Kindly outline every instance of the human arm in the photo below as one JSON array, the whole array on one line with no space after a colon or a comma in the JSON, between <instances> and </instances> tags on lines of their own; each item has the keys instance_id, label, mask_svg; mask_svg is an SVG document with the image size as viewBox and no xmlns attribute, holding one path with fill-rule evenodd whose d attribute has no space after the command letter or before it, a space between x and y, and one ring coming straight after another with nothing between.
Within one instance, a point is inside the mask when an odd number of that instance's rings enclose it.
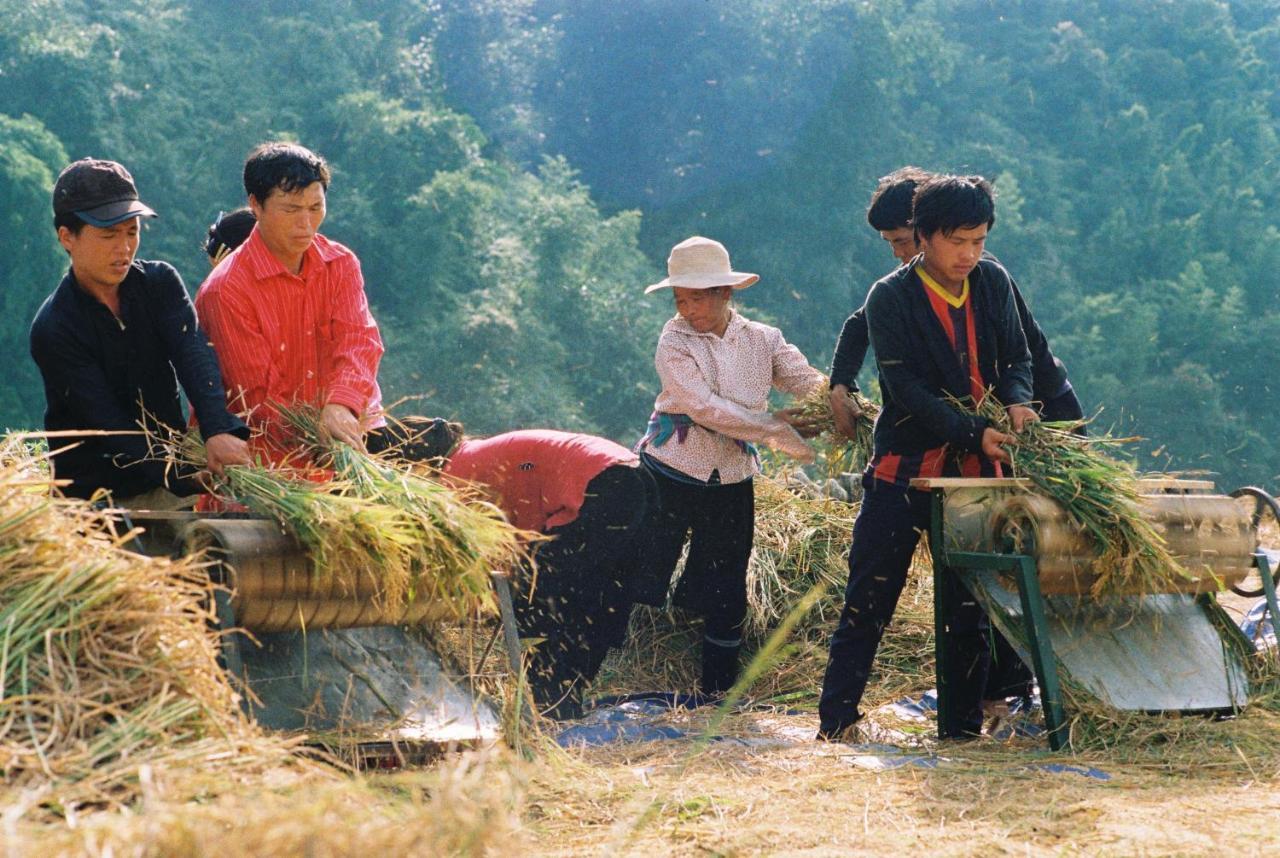
<instances>
[{"instance_id":1,"label":"human arm","mask_svg":"<svg viewBox=\"0 0 1280 858\"><path fill-rule=\"evenodd\" d=\"M830 373L830 384L833 390L837 386L845 387L845 394L859 390L856 378L863 364L870 343L866 318L865 303L846 319L837 341Z\"/></svg>"},{"instance_id":2,"label":"human arm","mask_svg":"<svg viewBox=\"0 0 1280 858\"><path fill-rule=\"evenodd\" d=\"M243 420L229 412L219 363L208 336L199 326L195 309L176 270L164 263L148 263L148 292L155 313L156 333L164 345L166 354L173 366L197 421L209 455L209 468L218 474L224 464L249 464L247 441L249 431Z\"/></svg>"},{"instance_id":3,"label":"human arm","mask_svg":"<svg viewBox=\"0 0 1280 858\"><path fill-rule=\"evenodd\" d=\"M1065 366L1053 355L1046 336L1031 312L1016 282L1006 269L1001 266L1009 280L1014 305L1023 329L1031 362L1031 377L1033 397L1038 399L1047 400L1060 391L1066 383L1067 377ZM1000 263L992 258L992 262Z\"/></svg>"},{"instance_id":4,"label":"human arm","mask_svg":"<svg viewBox=\"0 0 1280 858\"><path fill-rule=\"evenodd\" d=\"M822 386L826 380L819 371L810 366L807 360L797 347L787 342L779 330L769 329L769 335L772 340L773 385L782 391L803 398ZM812 438L820 434L822 419L817 415L805 415L799 407L782 409L774 412L774 416L785 421L803 438Z\"/></svg>"},{"instance_id":5,"label":"human arm","mask_svg":"<svg viewBox=\"0 0 1280 858\"><path fill-rule=\"evenodd\" d=\"M994 387L996 398L1008 408L1028 405L1032 399L1031 359L1011 280L1001 266L985 260L978 269L985 285L986 300L992 309L996 340L996 379ZM1021 431L1022 422L1026 419L1024 415L1015 422L1015 431Z\"/></svg>"},{"instance_id":6,"label":"human arm","mask_svg":"<svg viewBox=\"0 0 1280 858\"><path fill-rule=\"evenodd\" d=\"M808 460L813 456L812 450L786 421L764 410L755 411L714 392L696 361L675 335L664 333L660 339L654 362L663 387L662 396L666 410L685 414L700 426L742 441L765 444L795 457Z\"/></svg>"},{"instance_id":7,"label":"human arm","mask_svg":"<svg viewBox=\"0 0 1280 858\"><path fill-rule=\"evenodd\" d=\"M329 358L328 376L324 380L324 406L332 416L327 428L338 438L350 433L350 422L328 406L345 406L358 422L369 418L368 409L375 396L377 371L384 349L377 325L370 312L359 262L352 254L338 260L331 275L327 330L321 332L328 338L327 347ZM355 438L360 437L357 425Z\"/></svg>"}]
</instances>

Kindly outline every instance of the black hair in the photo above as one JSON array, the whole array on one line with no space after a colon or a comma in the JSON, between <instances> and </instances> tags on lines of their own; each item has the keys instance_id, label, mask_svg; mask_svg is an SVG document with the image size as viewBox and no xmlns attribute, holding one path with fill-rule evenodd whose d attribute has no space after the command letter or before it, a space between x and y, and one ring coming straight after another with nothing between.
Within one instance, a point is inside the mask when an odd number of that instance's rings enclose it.
<instances>
[{"instance_id":1,"label":"black hair","mask_svg":"<svg viewBox=\"0 0 1280 858\"><path fill-rule=\"evenodd\" d=\"M318 181L327 192L331 177L330 170L324 158L299 144L277 141L260 144L251 151L245 162L243 176L244 186L247 194L263 205L272 191L279 190L287 193L303 189Z\"/></svg>"},{"instance_id":2,"label":"black hair","mask_svg":"<svg viewBox=\"0 0 1280 858\"><path fill-rule=\"evenodd\" d=\"M878 231L889 231L911 225L914 193L919 185L932 178L934 174L914 166L905 166L880 178L871 198L867 212L867 222Z\"/></svg>"},{"instance_id":3,"label":"black hair","mask_svg":"<svg viewBox=\"0 0 1280 858\"><path fill-rule=\"evenodd\" d=\"M440 418L407 417L399 421L399 426L387 425L394 436L399 436L400 442L396 445L397 453L401 458L411 461L429 462L442 467L463 437L465 427L461 423Z\"/></svg>"},{"instance_id":4,"label":"black hair","mask_svg":"<svg viewBox=\"0 0 1280 858\"><path fill-rule=\"evenodd\" d=\"M87 224L83 219L73 212L65 212L60 214L56 214L53 221L55 232L61 227L65 227L74 235L79 235L82 230Z\"/></svg>"},{"instance_id":5,"label":"black hair","mask_svg":"<svg viewBox=\"0 0 1280 858\"><path fill-rule=\"evenodd\" d=\"M970 229L985 225L990 229L995 223L995 209L994 192L990 182L981 176L938 175L928 179L917 188L914 196L912 222L917 240L928 238L940 231L947 237L958 229Z\"/></svg>"},{"instance_id":6,"label":"black hair","mask_svg":"<svg viewBox=\"0 0 1280 858\"><path fill-rule=\"evenodd\" d=\"M209 226L204 247L205 252L211 259L218 260L241 245L249 237L256 222L256 217L250 208L243 207L233 211L220 214L218 219Z\"/></svg>"}]
</instances>

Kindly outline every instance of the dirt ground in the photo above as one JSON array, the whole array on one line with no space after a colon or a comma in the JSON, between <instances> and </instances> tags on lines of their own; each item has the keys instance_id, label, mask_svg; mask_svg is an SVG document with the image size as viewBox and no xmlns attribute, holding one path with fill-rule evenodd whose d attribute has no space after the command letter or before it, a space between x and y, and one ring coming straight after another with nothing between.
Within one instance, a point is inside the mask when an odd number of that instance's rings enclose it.
<instances>
[{"instance_id":1,"label":"dirt ground","mask_svg":"<svg viewBox=\"0 0 1280 858\"><path fill-rule=\"evenodd\" d=\"M1035 739L938 744L927 736L929 724L897 724L896 747L814 743L815 716L756 710L712 724L715 712L676 713L663 722L696 735L707 728L721 739L688 738L582 750L560 750L542 742L528 761L502 748L454 755L430 769L373 776L340 776L329 782L246 783L206 801L168 803L161 787L134 812L73 815L71 822L37 826L14 820L14 807L5 810L5 856L48 855L347 855L805 855L1126 855L1260 854L1280 844L1280 751L1257 737L1280 735L1280 717L1259 711L1234 722L1206 723L1163 744L1055 754ZM906 759L899 768L873 768Z\"/></svg>"}]
</instances>

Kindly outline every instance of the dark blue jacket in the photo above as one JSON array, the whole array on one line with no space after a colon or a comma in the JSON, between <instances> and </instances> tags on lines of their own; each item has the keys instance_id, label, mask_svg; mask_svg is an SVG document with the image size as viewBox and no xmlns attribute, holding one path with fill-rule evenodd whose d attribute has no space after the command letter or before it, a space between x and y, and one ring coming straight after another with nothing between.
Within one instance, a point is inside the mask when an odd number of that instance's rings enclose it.
<instances>
[{"instance_id":1,"label":"dark blue jacket","mask_svg":"<svg viewBox=\"0 0 1280 858\"><path fill-rule=\"evenodd\" d=\"M1067 385L1067 373L1063 364L1051 351L1045 335L1028 308L1014 280L1010 277L1013 295L1031 356L1032 366L1033 400L1046 404L1059 396ZM830 384L844 384L851 390L858 390L856 377L864 362L869 345L864 305L847 318L843 326L837 342L830 373ZM1000 264L992 254L984 253L984 259Z\"/></svg>"},{"instance_id":2,"label":"dark blue jacket","mask_svg":"<svg viewBox=\"0 0 1280 858\"><path fill-rule=\"evenodd\" d=\"M903 266L871 286L865 306L871 346L875 351L884 406L874 428L875 454L915 455L949 442L957 450L980 453L983 430L990 424L985 418L965 414L947 402L947 395L962 399L970 396L970 380L961 366L913 266ZM1004 406L1031 402L1031 362L1010 279L1000 264L984 258L969 276L978 361L982 378Z\"/></svg>"},{"instance_id":3,"label":"dark blue jacket","mask_svg":"<svg viewBox=\"0 0 1280 858\"><path fill-rule=\"evenodd\" d=\"M249 432L242 420L228 413L219 365L206 335L198 327L194 307L176 270L165 262L135 260L119 289L121 319L77 284L71 270L38 310L30 331L31 354L42 374L46 398L45 429L50 432L82 429L135 431L142 425L163 436L182 433L187 426L178 382L196 414L204 438L227 432L246 438ZM72 481L62 491L71 496L88 497L102 487L123 498L163 486L183 495L198 491L189 470L179 472L154 459L142 434L87 436L75 447L75 438L50 438L55 478Z\"/></svg>"}]
</instances>

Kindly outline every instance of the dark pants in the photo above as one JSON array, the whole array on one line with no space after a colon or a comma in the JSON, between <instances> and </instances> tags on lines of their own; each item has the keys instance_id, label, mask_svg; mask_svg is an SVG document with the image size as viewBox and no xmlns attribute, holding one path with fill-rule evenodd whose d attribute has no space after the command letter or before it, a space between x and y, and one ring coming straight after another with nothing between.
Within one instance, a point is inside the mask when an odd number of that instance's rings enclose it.
<instances>
[{"instance_id":1,"label":"dark pants","mask_svg":"<svg viewBox=\"0 0 1280 858\"><path fill-rule=\"evenodd\" d=\"M705 617L701 680L703 693L718 693L728 690L737 679L742 629L746 614L746 576L754 535L754 484L749 480L727 485L703 485L680 482L651 469L658 491L660 503L657 513L649 517L642 552L643 575L639 578L636 601L661 605L687 537L689 544L688 558L672 598L673 604Z\"/></svg>"},{"instance_id":2,"label":"dark pants","mask_svg":"<svg viewBox=\"0 0 1280 858\"><path fill-rule=\"evenodd\" d=\"M579 713L582 690L597 673L610 647L624 641L631 607L631 580L635 572L636 540L655 491L647 474L642 468L618 465L607 468L590 481L578 517L566 525L546 531L553 540L540 546L536 554L536 582L528 570L518 582L514 605L520 636L546 639L535 647L528 663L528 674L535 701L555 717L574 717Z\"/></svg>"},{"instance_id":3,"label":"dark pants","mask_svg":"<svg viewBox=\"0 0 1280 858\"><path fill-rule=\"evenodd\" d=\"M927 492L904 489L865 477L862 507L855 521L849 561L850 574L841 615L832 638L819 706L820 732L832 736L861 718L859 707L882 635L893 615L921 533L927 533L930 516L930 497ZM951 723L938 725L941 737L980 733L982 722L981 705L989 661L986 614L955 574L943 574L941 585L950 588L957 613L945 620L951 628L953 675L945 678L954 716Z\"/></svg>"}]
</instances>

